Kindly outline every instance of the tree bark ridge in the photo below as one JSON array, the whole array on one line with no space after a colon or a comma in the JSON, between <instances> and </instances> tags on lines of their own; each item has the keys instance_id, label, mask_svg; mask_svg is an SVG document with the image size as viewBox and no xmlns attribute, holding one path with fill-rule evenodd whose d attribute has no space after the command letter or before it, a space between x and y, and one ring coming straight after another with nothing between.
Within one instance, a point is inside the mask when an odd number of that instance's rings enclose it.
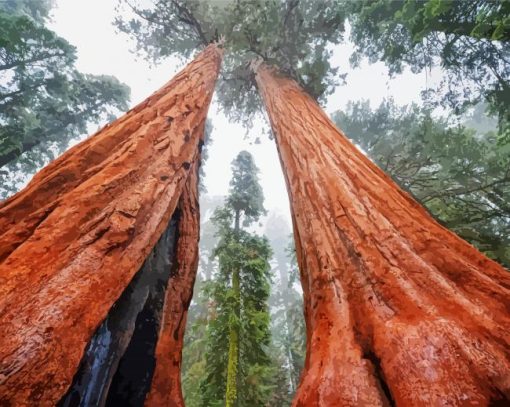
<instances>
[{"instance_id":1,"label":"tree bark ridge","mask_svg":"<svg viewBox=\"0 0 510 407\"><path fill-rule=\"evenodd\" d=\"M155 352L156 364L150 391L145 403L147 407L151 406L185 407L181 385L181 374L182 352L187 315L187 311L192 298L193 290L198 264L198 246L200 231L200 213L198 195L198 179L199 161L194 163L179 203L180 218L179 222L177 247L175 263L166 289L164 306L158 341Z\"/></svg>"}]
</instances>

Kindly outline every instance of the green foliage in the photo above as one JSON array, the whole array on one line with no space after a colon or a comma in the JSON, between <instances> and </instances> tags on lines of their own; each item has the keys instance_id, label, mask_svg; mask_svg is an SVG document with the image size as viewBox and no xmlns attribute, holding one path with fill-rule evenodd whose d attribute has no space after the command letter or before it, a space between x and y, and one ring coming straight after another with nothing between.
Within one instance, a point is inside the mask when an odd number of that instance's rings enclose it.
<instances>
[{"instance_id":1,"label":"green foliage","mask_svg":"<svg viewBox=\"0 0 510 407\"><path fill-rule=\"evenodd\" d=\"M279 349L271 349L270 353L272 358L274 367L273 384L273 389L267 406L289 407L291 404L294 392L289 390L289 374L285 359L281 357Z\"/></svg>"},{"instance_id":2,"label":"green foliage","mask_svg":"<svg viewBox=\"0 0 510 407\"><path fill-rule=\"evenodd\" d=\"M189 311L184 343L182 360L181 379L183 393L186 407L196 407L200 406L201 400L201 396L198 390L201 381L206 374L207 369L204 354L206 346L206 330L208 322L208 313L207 311L208 299L204 297L203 284L195 288L195 297L199 297L194 300L196 303L190 307Z\"/></svg>"},{"instance_id":3,"label":"green foliage","mask_svg":"<svg viewBox=\"0 0 510 407\"><path fill-rule=\"evenodd\" d=\"M3 195L16 189L15 179L17 170L24 169L37 168L40 163L46 163L64 150L71 139L88 132L88 124L110 119L119 110L127 109L127 101L129 97L129 89L113 77L82 74L75 69L76 51L73 46L42 25L44 18L48 12L43 6L52 2L27 2L11 0L5 3L7 7L0 9L0 70L2 77L0 84L0 166L10 165L2 173ZM20 161L15 161L21 154L31 152Z\"/></svg>"},{"instance_id":4,"label":"green foliage","mask_svg":"<svg viewBox=\"0 0 510 407\"><path fill-rule=\"evenodd\" d=\"M391 73L399 73L407 65L416 73L436 65L441 66L446 75L439 88L429 90L425 95L432 103L441 103L459 113L467 107L485 101L492 113L498 114L500 143L510 143L510 2L503 0L419 0L364 0L355 2L346 1L346 5L352 25L351 37L357 48L352 60L356 65L362 56L367 56L371 62L382 60L388 65Z\"/></svg>"},{"instance_id":5,"label":"green foliage","mask_svg":"<svg viewBox=\"0 0 510 407\"><path fill-rule=\"evenodd\" d=\"M263 401L267 395L264 389L270 372L270 361L267 354L270 339L269 328L269 317L266 300L269 294L269 260L271 253L267 240L244 231L232 232L220 237L220 242L215 253L218 258L219 269L213 281L207 286L207 292L212 299L214 311L208 326L206 359L207 373L201 385L204 406L222 404L225 396L230 326L235 325L239 332L239 347L237 405L242 406L264 405ZM238 267L240 271L240 290L238 299L231 282L232 270Z\"/></svg>"},{"instance_id":6,"label":"green foliage","mask_svg":"<svg viewBox=\"0 0 510 407\"><path fill-rule=\"evenodd\" d=\"M31 17L35 21L41 23L48 19L51 10L55 4L55 0L0 0L0 10L13 15L22 15Z\"/></svg>"},{"instance_id":7,"label":"green foliage","mask_svg":"<svg viewBox=\"0 0 510 407\"><path fill-rule=\"evenodd\" d=\"M224 72L218 85L218 99L228 114L236 120L248 120L259 108L258 96L253 84L251 71L247 66L252 59L259 58L277 66L295 79L315 98L322 98L329 94L338 77L329 62L330 52L328 45L337 43L342 39L344 15L342 6L338 2L310 0L229 0L217 1L195 0L151 0L149 7L146 2L136 3L124 0L119 0L120 10L133 12L131 18L119 17L116 21L117 27L135 40L138 51L157 61L170 55L188 57L196 50L221 37L225 39L226 52L223 67Z\"/></svg>"},{"instance_id":8,"label":"green foliage","mask_svg":"<svg viewBox=\"0 0 510 407\"><path fill-rule=\"evenodd\" d=\"M412 193L443 224L505 266L510 268L510 157L509 145L499 145L494 131L480 133L460 125L456 125L445 119L432 117L430 112L415 105L399 108L390 100L383 103L373 112L367 102L350 103L345 112L337 112L334 116L335 123L401 186Z\"/></svg>"},{"instance_id":9,"label":"green foliage","mask_svg":"<svg viewBox=\"0 0 510 407\"><path fill-rule=\"evenodd\" d=\"M195 284L193 301L188 311L187 325L185 333L181 372L183 393L186 406L191 407L200 407L202 398L199 389L201 383L206 374L209 369L206 365L205 352L207 345L207 331L209 322L215 316L213 302L209 295L210 279L204 281L204 276L199 273ZM200 265L200 269L203 269L203 265ZM204 260L201 258L200 263Z\"/></svg>"},{"instance_id":10,"label":"green foliage","mask_svg":"<svg viewBox=\"0 0 510 407\"><path fill-rule=\"evenodd\" d=\"M262 193L257 178L257 171L250 154L242 151L233 162L233 175L230 192L223 207L216 210L213 219L217 227L219 239L213 254L219 264L211 282L205 283L205 296L211 299L206 336L205 371L200 384L201 406L221 406L225 405L248 406L265 405L271 392L273 368L268 353L270 343L269 314L267 302L270 289L269 260L271 256L271 250L267 239L242 229L237 219L242 215L244 220L244 225L248 226L264 212Z\"/></svg>"},{"instance_id":11,"label":"green foliage","mask_svg":"<svg viewBox=\"0 0 510 407\"><path fill-rule=\"evenodd\" d=\"M230 192L226 203L226 207L235 217L235 213L240 212L244 216L243 226L248 227L254 222L258 220L260 216L266 213L262 203L264 199L262 190L258 180L258 169L254 163L252 155L246 151L241 151L232 163L232 171L233 175L230 184Z\"/></svg>"}]
</instances>

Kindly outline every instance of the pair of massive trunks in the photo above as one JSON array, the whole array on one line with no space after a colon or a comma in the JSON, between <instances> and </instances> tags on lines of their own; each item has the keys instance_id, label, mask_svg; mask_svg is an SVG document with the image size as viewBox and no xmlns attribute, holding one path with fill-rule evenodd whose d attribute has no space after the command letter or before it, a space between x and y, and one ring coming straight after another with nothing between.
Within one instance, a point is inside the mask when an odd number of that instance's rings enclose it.
<instances>
[{"instance_id":1,"label":"pair of massive trunks","mask_svg":"<svg viewBox=\"0 0 510 407\"><path fill-rule=\"evenodd\" d=\"M123 403L126 395L149 405L182 406L179 376L183 328L196 268L198 231L197 172L204 121L221 61L221 51L212 44L165 87L117 121L62 156L39 173L25 189L0 206L0 405L86 404L89 399L99 403ZM445 406L504 404L510 399L509 325L509 273L443 227L346 139L319 107L295 84L261 63L255 67L256 80L271 121L289 192L304 297L307 338L307 360L294 406ZM129 375L134 365L140 368L139 377Z\"/></svg>"}]
</instances>

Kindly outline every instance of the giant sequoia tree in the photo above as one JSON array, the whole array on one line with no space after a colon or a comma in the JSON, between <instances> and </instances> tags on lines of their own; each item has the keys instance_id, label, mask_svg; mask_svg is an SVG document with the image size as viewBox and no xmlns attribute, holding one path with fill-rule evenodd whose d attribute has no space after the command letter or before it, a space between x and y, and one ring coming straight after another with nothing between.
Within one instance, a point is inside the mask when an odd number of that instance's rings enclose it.
<instances>
[{"instance_id":1,"label":"giant sequoia tree","mask_svg":"<svg viewBox=\"0 0 510 407\"><path fill-rule=\"evenodd\" d=\"M149 402L182 405L179 382L180 346L196 268L198 229L197 177L205 120L221 61L222 51L213 43L159 91L87 140L72 148L37 174L27 187L0 205L0 405L53 405L60 400L63 405L87 405L106 402L112 405L125 405L127 398L137 406L143 403L148 392ZM139 354L145 355L140 364Z\"/></svg>"},{"instance_id":2,"label":"giant sequoia tree","mask_svg":"<svg viewBox=\"0 0 510 407\"><path fill-rule=\"evenodd\" d=\"M307 355L303 376L294 402L295 406L330 405L432 405L487 405L509 399L510 359L508 354L510 321L508 314L510 279L508 272L451 232L437 224L426 211L345 138L309 96L293 81L280 75L265 64L254 64L257 82L267 109L276 140L291 200L297 254L304 293L307 328Z\"/></svg>"}]
</instances>

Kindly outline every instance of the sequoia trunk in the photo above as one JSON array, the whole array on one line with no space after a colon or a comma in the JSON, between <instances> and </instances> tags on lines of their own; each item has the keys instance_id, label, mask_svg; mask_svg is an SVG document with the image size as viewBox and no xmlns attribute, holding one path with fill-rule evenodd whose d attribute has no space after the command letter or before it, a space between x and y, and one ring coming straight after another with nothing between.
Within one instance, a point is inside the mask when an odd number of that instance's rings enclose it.
<instances>
[{"instance_id":1,"label":"sequoia trunk","mask_svg":"<svg viewBox=\"0 0 510 407\"><path fill-rule=\"evenodd\" d=\"M303 287L307 330L307 353L305 367L293 406L372 406L393 404L403 406L482 406L510 400L509 309L510 273L451 232L439 225L428 213L364 155L336 128L317 104L293 81L285 78L263 64L254 65L258 87L267 109L276 141L290 197L297 254Z\"/></svg>"},{"instance_id":2,"label":"sequoia trunk","mask_svg":"<svg viewBox=\"0 0 510 407\"><path fill-rule=\"evenodd\" d=\"M0 405L54 405L63 395L71 383L89 340L140 268L167 226L176 209L186 181L198 162L206 115L220 66L222 51L215 45L211 45L164 87L118 120L100 130L97 134L71 149L38 173L25 189L0 205L0 347ZM180 329L184 316L182 312L168 313L169 306L165 305L165 326L169 325L168 318L180 320L175 326ZM158 372L158 347L156 347L156 376ZM189 292L180 295L184 300L190 296ZM176 331L176 341L183 336Z\"/></svg>"}]
</instances>

